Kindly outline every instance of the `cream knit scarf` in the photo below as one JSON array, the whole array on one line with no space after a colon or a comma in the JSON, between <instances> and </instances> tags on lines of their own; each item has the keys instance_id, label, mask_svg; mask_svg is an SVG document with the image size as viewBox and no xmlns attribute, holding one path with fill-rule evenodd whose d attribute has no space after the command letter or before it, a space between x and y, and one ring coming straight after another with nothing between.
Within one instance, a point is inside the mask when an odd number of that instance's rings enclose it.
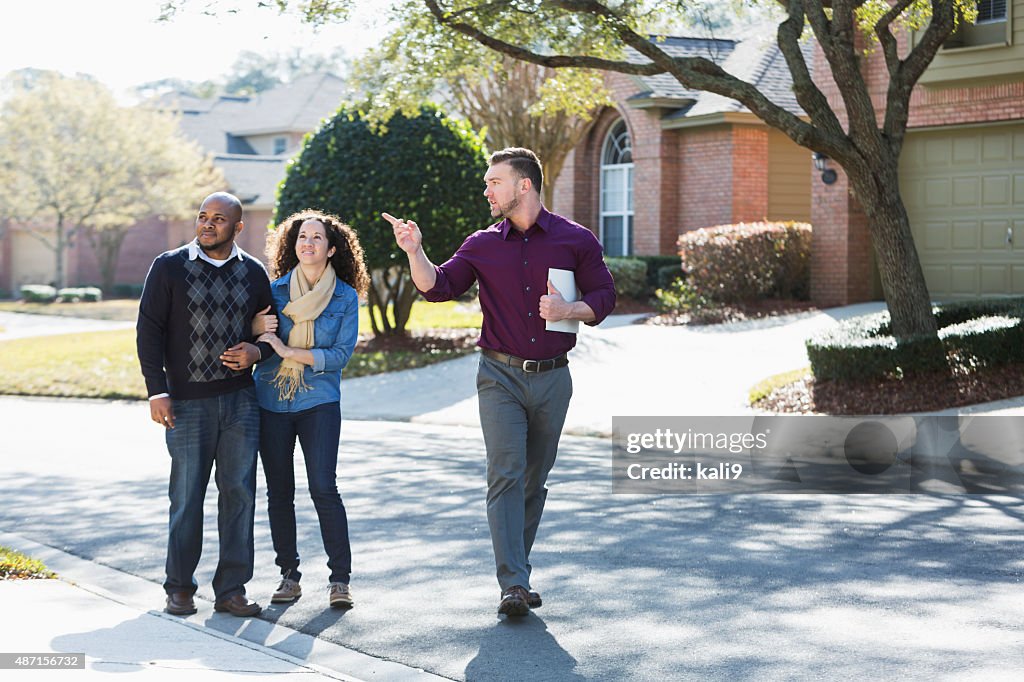
<instances>
[{"instance_id":1,"label":"cream knit scarf","mask_svg":"<svg viewBox=\"0 0 1024 682\"><path fill-rule=\"evenodd\" d=\"M334 291L336 282L336 273L328 262L326 269L311 289L300 267L292 269L289 290L289 302L281 311L295 323L287 338L287 346L305 349L312 348L314 341L314 321L324 310L330 301ZM303 377L305 365L288 358L283 359L275 377L274 384L279 390L279 400L292 400L297 392L310 389Z\"/></svg>"}]
</instances>

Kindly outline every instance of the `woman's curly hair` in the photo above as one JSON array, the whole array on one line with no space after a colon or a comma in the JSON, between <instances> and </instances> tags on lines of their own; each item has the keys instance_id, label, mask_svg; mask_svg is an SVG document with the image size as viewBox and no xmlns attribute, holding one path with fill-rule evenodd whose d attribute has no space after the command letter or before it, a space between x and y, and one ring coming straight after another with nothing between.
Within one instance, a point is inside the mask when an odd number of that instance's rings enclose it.
<instances>
[{"instance_id":1,"label":"woman's curly hair","mask_svg":"<svg viewBox=\"0 0 1024 682\"><path fill-rule=\"evenodd\" d=\"M370 278L365 264L364 251L354 230L335 216L315 210L309 209L294 213L281 222L268 238L266 250L271 279L276 279L289 272L298 265L298 258L295 252L296 243L300 227L306 220L317 220L324 225L328 241L328 249L335 247L335 254L328 259L338 278L344 281L354 288L360 297L365 297L370 283Z\"/></svg>"}]
</instances>

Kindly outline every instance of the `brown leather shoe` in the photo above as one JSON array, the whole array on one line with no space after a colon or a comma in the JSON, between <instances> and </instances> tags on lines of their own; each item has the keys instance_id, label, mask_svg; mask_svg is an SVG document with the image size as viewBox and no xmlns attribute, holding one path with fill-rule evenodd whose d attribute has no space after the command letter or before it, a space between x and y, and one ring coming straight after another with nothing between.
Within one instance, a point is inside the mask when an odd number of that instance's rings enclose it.
<instances>
[{"instance_id":1,"label":"brown leather shoe","mask_svg":"<svg viewBox=\"0 0 1024 682\"><path fill-rule=\"evenodd\" d=\"M214 605L214 610L218 612L226 612L237 617L248 617L255 616L261 612L261 608L259 604L253 601L248 600L243 594L237 593L230 597L223 599L217 600Z\"/></svg>"},{"instance_id":2,"label":"brown leather shoe","mask_svg":"<svg viewBox=\"0 0 1024 682\"><path fill-rule=\"evenodd\" d=\"M174 615L182 616L194 614L197 612L193 596L190 592L183 591L167 593L166 601L165 612Z\"/></svg>"},{"instance_id":3,"label":"brown leather shoe","mask_svg":"<svg viewBox=\"0 0 1024 682\"><path fill-rule=\"evenodd\" d=\"M530 608L529 603L529 594L526 589L518 585L514 585L503 591L498 611L499 615L503 614L510 617L517 617L524 616L529 613Z\"/></svg>"},{"instance_id":4,"label":"brown leather shoe","mask_svg":"<svg viewBox=\"0 0 1024 682\"><path fill-rule=\"evenodd\" d=\"M528 594L528 606L532 609L538 608L542 606L542 599L539 593L531 590Z\"/></svg>"}]
</instances>

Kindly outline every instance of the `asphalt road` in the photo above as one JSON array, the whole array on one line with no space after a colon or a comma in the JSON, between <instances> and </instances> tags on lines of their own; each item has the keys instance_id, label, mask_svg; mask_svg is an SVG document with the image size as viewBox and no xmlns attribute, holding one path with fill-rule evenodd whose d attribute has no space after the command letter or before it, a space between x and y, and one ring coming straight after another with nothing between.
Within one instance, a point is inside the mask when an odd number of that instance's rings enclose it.
<instances>
[{"instance_id":1,"label":"asphalt road","mask_svg":"<svg viewBox=\"0 0 1024 682\"><path fill-rule=\"evenodd\" d=\"M257 495L256 574L248 592L268 607L261 616L369 654L460 680L915 679L1019 679L1024 672L1024 499L997 496L611 495L609 440L565 436L534 555L534 587L543 593L545 606L519 622L506 622L495 615L498 600L484 510L482 441L474 428L422 424L345 421L338 477L351 522L356 607L347 613L326 609L327 572L314 512L307 496L297 500L305 596L289 607L268 606L278 576L273 561L261 478ZM161 435L142 404L0 398L0 528L153 581L153 608L161 608L169 462ZM211 486L207 510L208 541L197 578L207 599L216 556L215 495ZM243 631L246 620L230 623Z\"/></svg>"}]
</instances>

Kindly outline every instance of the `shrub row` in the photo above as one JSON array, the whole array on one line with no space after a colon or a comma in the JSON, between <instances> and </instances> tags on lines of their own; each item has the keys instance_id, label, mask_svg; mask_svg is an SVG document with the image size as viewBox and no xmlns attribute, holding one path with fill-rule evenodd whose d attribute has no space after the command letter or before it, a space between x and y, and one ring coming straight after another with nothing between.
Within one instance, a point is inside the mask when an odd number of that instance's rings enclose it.
<instances>
[{"instance_id":1,"label":"shrub row","mask_svg":"<svg viewBox=\"0 0 1024 682\"><path fill-rule=\"evenodd\" d=\"M678 243L683 269L688 280L701 295L720 302L731 303L773 297L806 299L809 295L811 239L811 227L808 223L786 222L759 222L719 226L687 232L680 237Z\"/></svg>"},{"instance_id":2,"label":"shrub row","mask_svg":"<svg viewBox=\"0 0 1024 682\"><path fill-rule=\"evenodd\" d=\"M57 300L64 302L78 302L82 301L93 302L100 301L102 297L101 289L94 287L85 287L63 288L59 290L52 286L46 285L23 285L20 289L21 298L27 302L51 302Z\"/></svg>"},{"instance_id":3,"label":"shrub row","mask_svg":"<svg viewBox=\"0 0 1024 682\"><path fill-rule=\"evenodd\" d=\"M635 298L644 297L648 291L647 282L647 265L641 260L633 258L606 257L605 261L614 279L617 295Z\"/></svg>"},{"instance_id":4,"label":"shrub row","mask_svg":"<svg viewBox=\"0 0 1024 682\"><path fill-rule=\"evenodd\" d=\"M895 376L947 367L946 355L953 355L959 363L975 366L1024 361L1024 298L1014 297L942 304L932 307L939 328L938 341L933 338L912 339L899 342L892 336L888 311L848 319L808 340L806 346L813 374L819 380L850 380Z\"/></svg>"},{"instance_id":5,"label":"shrub row","mask_svg":"<svg viewBox=\"0 0 1024 682\"><path fill-rule=\"evenodd\" d=\"M680 258L676 256L657 256L606 257L605 261L615 281L617 293L621 296L636 298L646 298L653 295L657 289L668 287L674 281L683 275Z\"/></svg>"}]
</instances>

